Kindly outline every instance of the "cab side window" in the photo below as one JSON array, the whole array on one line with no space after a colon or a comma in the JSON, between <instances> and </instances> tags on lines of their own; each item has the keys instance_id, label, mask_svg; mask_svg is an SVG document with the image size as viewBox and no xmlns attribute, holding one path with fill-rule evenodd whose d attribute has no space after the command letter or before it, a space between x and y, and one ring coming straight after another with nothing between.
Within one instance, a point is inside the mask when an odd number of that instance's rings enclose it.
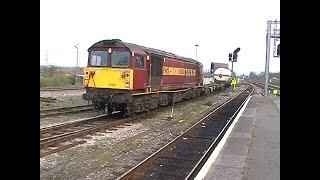
<instances>
[{"instance_id":1,"label":"cab side window","mask_svg":"<svg viewBox=\"0 0 320 180\"><path fill-rule=\"evenodd\" d=\"M135 63L137 68L144 68L144 57L140 56L136 56L135 58L136 62Z\"/></svg>"}]
</instances>

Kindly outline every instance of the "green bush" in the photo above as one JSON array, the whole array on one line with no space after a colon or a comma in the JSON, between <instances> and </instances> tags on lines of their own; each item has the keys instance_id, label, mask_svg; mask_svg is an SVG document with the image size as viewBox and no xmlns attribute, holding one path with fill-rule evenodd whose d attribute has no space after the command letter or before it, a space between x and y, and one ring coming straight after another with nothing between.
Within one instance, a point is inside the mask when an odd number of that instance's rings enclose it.
<instances>
[{"instance_id":1,"label":"green bush","mask_svg":"<svg viewBox=\"0 0 320 180\"><path fill-rule=\"evenodd\" d=\"M60 87L70 85L74 85L75 83L75 77L74 75L71 75L67 76L58 76L48 77L44 77L40 79L40 87Z\"/></svg>"}]
</instances>

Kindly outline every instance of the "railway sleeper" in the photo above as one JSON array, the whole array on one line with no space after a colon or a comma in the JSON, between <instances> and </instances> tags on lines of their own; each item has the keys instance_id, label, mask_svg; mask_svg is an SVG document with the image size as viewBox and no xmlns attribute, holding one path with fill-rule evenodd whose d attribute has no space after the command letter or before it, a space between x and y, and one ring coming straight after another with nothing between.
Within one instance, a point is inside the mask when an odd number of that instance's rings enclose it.
<instances>
[{"instance_id":1,"label":"railway sleeper","mask_svg":"<svg viewBox=\"0 0 320 180\"><path fill-rule=\"evenodd\" d=\"M70 144L65 145L57 147L47 147L48 150L46 151L42 151L44 152L40 153L40 157L44 157L44 156L58 152L63 150L66 149L73 147L79 144L85 143L87 141L82 140L80 141L75 141Z\"/></svg>"},{"instance_id":2,"label":"railway sleeper","mask_svg":"<svg viewBox=\"0 0 320 180\"><path fill-rule=\"evenodd\" d=\"M204 154L205 154L206 151L205 150L201 151L198 150L194 151L190 151L184 152L186 151L180 152L175 152L175 154L177 154L179 156L200 156L200 157Z\"/></svg>"},{"instance_id":3,"label":"railway sleeper","mask_svg":"<svg viewBox=\"0 0 320 180\"><path fill-rule=\"evenodd\" d=\"M184 175L180 173L176 173L164 172L165 171L161 172L158 173L160 177L166 176L167 177L171 177L173 179L181 179L185 178L185 175Z\"/></svg>"},{"instance_id":4,"label":"railway sleeper","mask_svg":"<svg viewBox=\"0 0 320 180\"><path fill-rule=\"evenodd\" d=\"M165 166L174 167L176 169L181 169L190 168L190 165L178 163L176 163L170 162L172 163L165 164Z\"/></svg>"},{"instance_id":5,"label":"railway sleeper","mask_svg":"<svg viewBox=\"0 0 320 180\"><path fill-rule=\"evenodd\" d=\"M199 160L195 158L186 158L182 157L168 156L163 155L156 158L165 159L175 160L176 161L177 160L191 162L196 162Z\"/></svg>"}]
</instances>

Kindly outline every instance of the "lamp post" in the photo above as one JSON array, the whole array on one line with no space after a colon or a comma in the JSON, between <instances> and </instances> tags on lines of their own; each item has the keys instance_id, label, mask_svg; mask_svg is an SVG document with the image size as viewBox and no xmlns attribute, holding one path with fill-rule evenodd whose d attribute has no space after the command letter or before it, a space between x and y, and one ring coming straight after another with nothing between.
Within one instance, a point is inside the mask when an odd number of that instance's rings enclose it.
<instances>
[{"instance_id":1,"label":"lamp post","mask_svg":"<svg viewBox=\"0 0 320 180\"><path fill-rule=\"evenodd\" d=\"M196 46L196 61L197 59L197 49L199 45L198 44L194 45Z\"/></svg>"},{"instance_id":2,"label":"lamp post","mask_svg":"<svg viewBox=\"0 0 320 180\"><path fill-rule=\"evenodd\" d=\"M76 65L75 69L77 70L78 64L78 45L77 43L74 47L77 49L77 54L76 61ZM77 74L77 71L76 72Z\"/></svg>"}]
</instances>

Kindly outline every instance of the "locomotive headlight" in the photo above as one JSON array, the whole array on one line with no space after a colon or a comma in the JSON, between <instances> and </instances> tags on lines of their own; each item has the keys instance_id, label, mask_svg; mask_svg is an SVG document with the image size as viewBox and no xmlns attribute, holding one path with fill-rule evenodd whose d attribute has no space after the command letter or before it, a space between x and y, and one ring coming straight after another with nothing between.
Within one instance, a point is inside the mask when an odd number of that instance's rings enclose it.
<instances>
[{"instance_id":1,"label":"locomotive headlight","mask_svg":"<svg viewBox=\"0 0 320 180\"><path fill-rule=\"evenodd\" d=\"M118 73L120 74L120 77L124 78L125 77L125 73L123 72Z\"/></svg>"},{"instance_id":2,"label":"locomotive headlight","mask_svg":"<svg viewBox=\"0 0 320 180\"><path fill-rule=\"evenodd\" d=\"M85 73L85 80L88 80L89 78L89 72L87 70Z\"/></svg>"},{"instance_id":3,"label":"locomotive headlight","mask_svg":"<svg viewBox=\"0 0 320 180\"><path fill-rule=\"evenodd\" d=\"M125 75L125 87L128 88L130 87L130 72L126 72L124 73Z\"/></svg>"}]
</instances>

